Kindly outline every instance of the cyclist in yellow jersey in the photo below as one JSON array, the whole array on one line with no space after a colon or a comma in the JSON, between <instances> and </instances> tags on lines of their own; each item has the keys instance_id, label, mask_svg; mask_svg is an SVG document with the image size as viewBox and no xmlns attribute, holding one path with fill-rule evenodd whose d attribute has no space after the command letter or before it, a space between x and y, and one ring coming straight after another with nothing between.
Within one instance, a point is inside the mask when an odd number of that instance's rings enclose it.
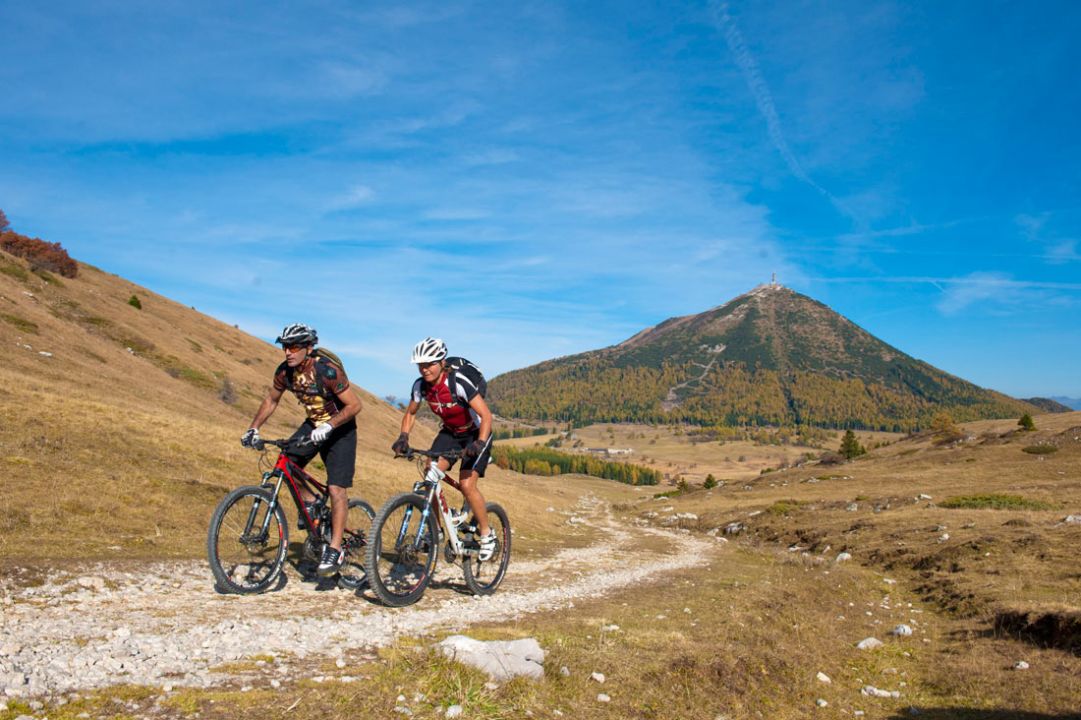
<instances>
[{"instance_id":1,"label":"cyclist in yellow jersey","mask_svg":"<svg viewBox=\"0 0 1081 720\"><path fill-rule=\"evenodd\" d=\"M256 412L249 429L241 438L241 444L249 448L259 441L258 430L274 412L284 392L290 390L306 410L307 418L290 439L294 443L310 439L310 444L292 445L286 454L302 468L318 454L325 464L332 509L332 539L323 549L318 569L320 575L333 575L341 566L345 557L341 549L348 508L348 488L352 486L355 473L357 437L355 416L361 411L361 402L351 386L343 368L324 356L312 354L318 339L315 329L303 324L293 324L285 327L276 342L283 346L285 361L276 368L272 387ZM304 502L311 502L315 498L304 488Z\"/></svg>"}]
</instances>

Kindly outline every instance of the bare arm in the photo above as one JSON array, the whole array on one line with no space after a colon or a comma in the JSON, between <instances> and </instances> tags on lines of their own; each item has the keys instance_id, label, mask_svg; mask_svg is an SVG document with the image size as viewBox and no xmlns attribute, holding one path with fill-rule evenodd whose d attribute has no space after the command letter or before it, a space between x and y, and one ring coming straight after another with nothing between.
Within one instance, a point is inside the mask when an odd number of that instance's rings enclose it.
<instances>
[{"instance_id":1,"label":"bare arm","mask_svg":"<svg viewBox=\"0 0 1081 720\"><path fill-rule=\"evenodd\" d=\"M417 413L419 409L419 403L411 399L404 413L401 425L400 433L408 434L411 430L415 423Z\"/></svg>"},{"instance_id":2,"label":"bare arm","mask_svg":"<svg viewBox=\"0 0 1081 720\"><path fill-rule=\"evenodd\" d=\"M259 407L249 427L257 429L271 416L276 409L282 396L283 392L272 387Z\"/></svg>"},{"instance_id":3,"label":"bare arm","mask_svg":"<svg viewBox=\"0 0 1081 720\"><path fill-rule=\"evenodd\" d=\"M338 427L345 424L357 416L363 407L360 399L351 386L336 394L343 404L342 410L331 418L329 422L334 427Z\"/></svg>"},{"instance_id":4,"label":"bare arm","mask_svg":"<svg viewBox=\"0 0 1081 720\"><path fill-rule=\"evenodd\" d=\"M469 402L470 407L477 413L480 418L480 425L478 439L485 442L491 435L493 419L492 414L484 398L478 393Z\"/></svg>"}]
</instances>

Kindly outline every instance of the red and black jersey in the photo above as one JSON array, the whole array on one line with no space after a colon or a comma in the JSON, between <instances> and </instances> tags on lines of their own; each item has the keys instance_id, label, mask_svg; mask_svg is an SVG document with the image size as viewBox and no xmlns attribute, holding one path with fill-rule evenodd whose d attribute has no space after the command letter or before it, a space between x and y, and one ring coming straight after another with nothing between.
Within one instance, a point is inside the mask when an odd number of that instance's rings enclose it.
<instances>
[{"instance_id":1,"label":"red and black jersey","mask_svg":"<svg viewBox=\"0 0 1081 720\"><path fill-rule=\"evenodd\" d=\"M337 396L351 385L344 370L322 357L317 357L310 355L296 368L291 368L284 362L279 365L274 376L273 386L278 392L292 391L305 408L308 418L316 425L327 421L342 410L344 404Z\"/></svg>"},{"instance_id":2,"label":"red and black jersey","mask_svg":"<svg viewBox=\"0 0 1081 720\"><path fill-rule=\"evenodd\" d=\"M478 386L462 373L454 373L454 388L449 387L450 373L445 372L435 383L428 385L419 377L415 382L411 391L412 399L415 403L427 402L433 413L440 418L445 429L455 434L462 434L480 427L480 419L477 413L469 407L469 403L479 392Z\"/></svg>"}]
</instances>

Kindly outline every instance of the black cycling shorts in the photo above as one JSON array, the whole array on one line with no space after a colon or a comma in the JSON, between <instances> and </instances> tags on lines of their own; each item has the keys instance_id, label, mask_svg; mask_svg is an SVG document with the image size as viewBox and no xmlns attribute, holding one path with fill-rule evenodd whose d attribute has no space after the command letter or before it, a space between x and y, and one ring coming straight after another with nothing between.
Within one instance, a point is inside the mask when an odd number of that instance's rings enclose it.
<instances>
[{"instance_id":1,"label":"black cycling shorts","mask_svg":"<svg viewBox=\"0 0 1081 720\"><path fill-rule=\"evenodd\" d=\"M441 452L451 450L463 450L479 438L479 428L460 434L455 434L445 429L441 429L434 440L430 450L434 452ZM490 435L483 450L476 458L463 459L462 471L467 471L471 470L476 472L479 477L483 477L490 458L492 439ZM456 459L447 458L450 464L448 469L453 468L457 461Z\"/></svg>"},{"instance_id":2,"label":"black cycling shorts","mask_svg":"<svg viewBox=\"0 0 1081 720\"><path fill-rule=\"evenodd\" d=\"M354 419L343 425L335 428L326 441L317 447L306 443L298 448L291 448L287 454L292 461L303 468L318 454L326 466L327 484L348 488L352 486L355 473L357 438L357 427ZM290 442L308 438L315 428L310 420L306 420L290 438Z\"/></svg>"}]
</instances>

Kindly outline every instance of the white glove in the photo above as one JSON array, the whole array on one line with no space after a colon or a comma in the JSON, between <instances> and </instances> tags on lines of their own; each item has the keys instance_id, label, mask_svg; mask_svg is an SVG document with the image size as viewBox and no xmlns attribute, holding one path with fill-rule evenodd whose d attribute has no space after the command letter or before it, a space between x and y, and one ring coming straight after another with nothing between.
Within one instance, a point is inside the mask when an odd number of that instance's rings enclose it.
<instances>
[{"instance_id":1,"label":"white glove","mask_svg":"<svg viewBox=\"0 0 1081 720\"><path fill-rule=\"evenodd\" d=\"M310 437L312 442L315 444L320 444L326 440L334 429L332 425L328 422L323 422L313 430Z\"/></svg>"},{"instance_id":2,"label":"white glove","mask_svg":"<svg viewBox=\"0 0 1081 720\"><path fill-rule=\"evenodd\" d=\"M244 447L257 448L260 441L260 437L257 429L254 428L250 428L241 438L241 445Z\"/></svg>"}]
</instances>

